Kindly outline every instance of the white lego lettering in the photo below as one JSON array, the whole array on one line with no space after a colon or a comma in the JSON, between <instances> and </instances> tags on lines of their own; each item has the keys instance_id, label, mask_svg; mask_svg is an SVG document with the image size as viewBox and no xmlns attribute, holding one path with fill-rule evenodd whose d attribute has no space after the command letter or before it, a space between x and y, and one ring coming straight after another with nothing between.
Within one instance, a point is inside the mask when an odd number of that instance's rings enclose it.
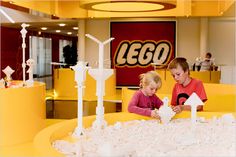
<instances>
[{"instance_id":1,"label":"white lego lettering","mask_svg":"<svg viewBox=\"0 0 236 157\"><path fill-rule=\"evenodd\" d=\"M155 49L155 45L152 43L147 43L145 44L144 44L140 51L139 57L138 60L141 65L146 65L151 62L153 54L153 52Z\"/></svg>"},{"instance_id":2,"label":"white lego lettering","mask_svg":"<svg viewBox=\"0 0 236 157\"><path fill-rule=\"evenodd\" d=\"M126 59L124 57L125 54L127 49L128 49L128 45L129 47L128 43L125 42L120 45L119 49L118 53L119 51L119 55L115 55L117 56L116 61L118 64L123 65L126 63Z\"/></svg>"},{"instance_id":3,"label":"white lego lettering","mask_svg":"<svg viewBox=\"0 0 236 157\"><path fill-rule=\"evenodd\" d=\"M133 43L132 45L131 43L127 56L127 63L131 65L132 65L136 64L138 60L137 60L140 48L142 47L141 43Z\"/></svg>"}]
</instances>

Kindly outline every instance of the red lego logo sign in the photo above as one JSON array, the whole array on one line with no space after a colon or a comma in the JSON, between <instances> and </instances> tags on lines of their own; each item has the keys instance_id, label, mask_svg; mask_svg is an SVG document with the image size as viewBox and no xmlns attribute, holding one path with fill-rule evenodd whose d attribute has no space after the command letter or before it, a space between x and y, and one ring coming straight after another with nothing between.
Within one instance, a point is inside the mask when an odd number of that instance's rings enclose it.
<instances>
[{"instance_id":1,"label":"red lego logo sign","mask_svg":"<svg viewBox=\"0 0 236 157\"><path fill-rule=\"evenodd\" d=\"M126 41L122 41L117 50L115 53L114 60L115 58L114 62L117 67L128 66L138 66L142 67L150 65L151 63L164 64L168 61L168 58L170 58L171 53L171 44L167 41L161 41L157 42L153 41L143 41L145 42L139 41L134 41L130 42Z\"/></svg>"},{"instance_id":2,"label":"red lego logo sign","mask_svg":"<svg viewBox=\"0 0 236 157\"><path fill-rule=\"evenodd\" d=\"M140 74L153 69L152 63L156 63L160 65L159 68L165 67L175 56L175 21L165 21L161 22L111 22L111 36L115 38L111 44L111 48L112 66L116 71L116 78L118 86L139 86L139 76Z\"/></svg>"}]
</instances>

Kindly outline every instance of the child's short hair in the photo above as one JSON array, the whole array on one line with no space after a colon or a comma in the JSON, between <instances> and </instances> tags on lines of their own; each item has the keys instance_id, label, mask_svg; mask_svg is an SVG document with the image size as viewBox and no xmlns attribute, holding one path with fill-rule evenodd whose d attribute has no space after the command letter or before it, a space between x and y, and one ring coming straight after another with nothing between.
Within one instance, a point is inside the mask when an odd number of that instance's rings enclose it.
<instances>
[{"instance_id":1,"label":"child's short hair","mask_svg":"<svg viewBox=\"0 0 236 157\"><path fill-rule=\"evenodd\" d=\"M178 58L175 58L169 63L168 68L169 70L174 69L176 69L178 65L181 66L184 72L189 71L189 66L187 62L186 58L180 57L176 57Z\"/></svg>"},{"instance_id":2,"label":"child's short hair","mask_svg":"<svg viewBox=\"0 0 236 157\"><path fill-rule=\"evenodd\" d=\"M159 74L155 71L148 71L148 72L141 74L140 74L139 78L140 76L140 88L142 88L146 86L147 86L152 82L156 83L158 85L157 88L157 89L161 89L160 88L162 84L161 78L160 78Z\"/></svg>"},{"instance_id":3,"label":"child's short hair","mask_svg":"<svg viewBox=\"0 0 236 157\"><path fill-rule=\"evenodd\" d=\"M212 57L212 55L209 51L208 53L207 51L206 56L209 56L210 59Z\"/></svg>"}]
</instances>

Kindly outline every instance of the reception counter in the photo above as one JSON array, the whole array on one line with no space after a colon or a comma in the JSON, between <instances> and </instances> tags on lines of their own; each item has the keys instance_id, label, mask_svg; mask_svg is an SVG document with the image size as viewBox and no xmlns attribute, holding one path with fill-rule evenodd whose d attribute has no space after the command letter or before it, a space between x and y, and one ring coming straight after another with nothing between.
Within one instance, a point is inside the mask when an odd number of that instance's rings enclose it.
<instances>
[{"instance_id":1,"label":"reception counter","mask_svg":"<svg viewBox=\"0 0 236 157\"><path fill-rule=\"evenodd\" d=\"M221 75L221 71L190 71L190 76L193 78L195 78L200 80L204 83L211 83L218 84L220 83ZM160 94L161 93L171 93L174 85L175 84L175 80L174 80L172 75L171 75L170 71L166 70L159 69L161 70L156 70L159 74L162 80L162 86L160 90L158 90Z\"/></svg>"},{"instance_id":2,"label":"reception counter","mask_svg":"<svg viewBox=\"0 0 236 157\"><path fill-rule=\"evenodd\" d=\"M0 146L7 146L27 142L32 140L37 133L45 127L46 112L45 99L45 83L35 82L34 83L33 87L6 88L0 88L0 126L1 130L0 135Z\"/></svg>"},{"instance_id":3,"label":"reception counter","mask_svg":"<svg viewBox=\"0 0 236 157\"><path fill-rule=\"evenodd\" d=\"M190 71L190 76L197 79L201 80L204 83L220 83L221 73L221 71ZM171 71L165 70L159 69L161 70L156 70L160 75L162 79L162 80L167 81L174 81L174 80L170 72Z\"/></svg>"},{"instance_id":4,"label":"reception counter","mask_svg":"<svg viewBox=\"0 0 236 157\"><path fill-rule=\"evenodd\" d=\"M59 69L54 69L54 99L57 100L77 100L77 92L76 83L74 80L74 71L68 68L57 68ZM91 77L87 71L86 77L84 93L83 100L89 101L93 101L97 100L96 91L96 80ZM115 100L116 98L116 79L115 70L114 72L105 82L105 94L104 99L108 99Z\"/></svg>"}]
</instances>

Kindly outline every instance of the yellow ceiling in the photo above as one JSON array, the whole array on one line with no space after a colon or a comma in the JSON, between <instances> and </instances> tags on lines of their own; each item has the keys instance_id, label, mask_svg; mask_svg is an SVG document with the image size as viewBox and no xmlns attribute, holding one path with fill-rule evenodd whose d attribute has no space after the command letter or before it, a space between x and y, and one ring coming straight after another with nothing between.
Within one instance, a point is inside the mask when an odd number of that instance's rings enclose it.
<instances>
[{"instance_id":1,"label":"yellow ceiling","mask_svg":"<svg viewBox=\"0 0 236 157\"><path fill-rule=\"evenodd\" d=\"M128 11L124 12L118 11L104 11L90 10L94 8L92 5L107 2L109 3L104 4L110 7L111 9L111 5L119 5L118 3L116 4L117 1L128 2L125 0L66 0L12 0L13 4L21 6L42 12L56 16L62 18L102 18L125 17L183 17L206 16L221 16L236 2L233 0L207 0L209 1L201 0L136 0L136 2L141 2L151 4L149 3L163 4L167 4L176 5L173 9L154 11L144 11L146 12L141 11L135 12L137 11ZM130 2L135 2L134 0L127 0ZM143 7L146 6L142 3ZM120 5L119 8L123 8ZM3 0L6 1L10 0Z\"/></svg>"}]
</instances>

